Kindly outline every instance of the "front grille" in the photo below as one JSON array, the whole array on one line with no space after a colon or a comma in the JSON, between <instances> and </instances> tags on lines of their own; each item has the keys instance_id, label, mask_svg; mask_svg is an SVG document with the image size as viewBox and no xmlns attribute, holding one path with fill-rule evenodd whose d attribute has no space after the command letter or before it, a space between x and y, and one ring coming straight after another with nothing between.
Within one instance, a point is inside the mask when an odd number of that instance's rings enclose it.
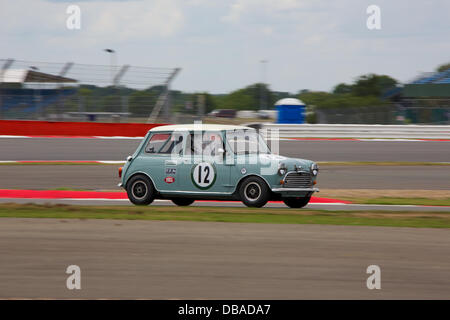
<instances>
[{"instance_id":1,"label":"front grille","mask_svg":"<svg viewBox=\"0 0 450 320\"><path fill-rule=\"evenodd\" d=\"M287 188L311 188L312 186L312 181L311 174L308 172L288 172L285 178L285 182L283 186Z\"/></svg>"}]
</instances>

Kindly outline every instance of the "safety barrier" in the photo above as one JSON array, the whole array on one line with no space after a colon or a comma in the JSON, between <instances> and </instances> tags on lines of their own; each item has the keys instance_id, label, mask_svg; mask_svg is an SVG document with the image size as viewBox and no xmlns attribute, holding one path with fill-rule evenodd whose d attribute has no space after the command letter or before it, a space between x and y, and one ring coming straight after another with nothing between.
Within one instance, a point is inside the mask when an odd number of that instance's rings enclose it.
<instances>
[{"instance_id":1,"label":"safety barrier","mask_svg":"<svg viewBox=\"0 0 450 320\"><path fill-rule=\"evenodd\" d=\"M279 136L287 138L368 138L409 139L450 139L450 126L446 125L364 125L342 124L284 124L262 123L260 124L251 124L251 126L264 129L279 130ZM0 120L0 135L25 136L102 136L109 137L113 136L134 137L142 137L152 128L164 124L126 123L108 123L86 122L62 122L22 120Z\"/></svg>"},{"instance_id":2,"label":"safety barrier","mask_svg":"<svg viewBox=\"0 0 450 320\"><path fill-rule=\"evenodd\" d=\"M266 129L275 129L279 130L279 136L289 138L311 137L322 138L372 138L413 139L450 139L450 126L446 125L368 125L346 124L271 124L262 123L259 128Z\"/></svg>"},{"instance_id":3,"label":"safety barrier","mask_svg":"<svg viewBox=\"0 0 450 320\"><path fill-rule=\"evenodd\" d=\"M104 136L109 137L113 136L134 137L143 137L151 128L162 125L162 124L128 123L108 123L86 122L63 122L15 120L0 120L0 135L25 136Z\"/></svg>"}]
</instances>

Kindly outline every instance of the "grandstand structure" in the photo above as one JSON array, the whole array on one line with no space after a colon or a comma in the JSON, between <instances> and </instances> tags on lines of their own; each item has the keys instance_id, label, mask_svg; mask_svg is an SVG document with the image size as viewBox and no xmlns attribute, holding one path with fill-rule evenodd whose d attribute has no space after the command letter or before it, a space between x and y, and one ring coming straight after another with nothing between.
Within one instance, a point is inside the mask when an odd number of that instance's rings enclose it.
<instances>
[{"instance_id":1,"label":"grandstand structure","mask_svg":"<svg viewBox=\"0 0 450 320\"><path fill-rule=\"evenodd\" d=\"M419 78L413 81L412 80L412 84L450 84L450 69L448 69L441 72L436 72L425 75L420 76Z\"/></svg>"},{"instance_id":2,"label":"grandstand structure","mask_svg":"<svg viewBox=\"0 0 450 320\"><path fill-rule=\"evenodd\" d=\"M125 65L101 65L79 64L71 62L63 63L27 61L8 59L0 59L0 119L72 120L76 121L83 120L120 121L121 118L130 116L153 121L167 121L171 114L170 85L173 80L180 70L179 68L156 68Z\"/></svg>"},{"instance_id":3,"label":"grandstand structure","mask_svg":"<svg viewBox=\"0 0 450 320\"><path fill-rule=\"evenodd\" d=\"M430 73L422 75L404 86L403 95L410 98L437 98L450 99L450 68L441 72Z\"/></svg>"},{"instance_id":4,"label":"grandstand structure","mask_svg":"<svg viewBox=\"0 0 450 320\"><path fill-rule=\"evenodd\" d=\"M396 116L401 123L438 124L450 124L450 68L445 71L425 73L420 75L402 86L396 87L389 90L383 94L383 98L388 99L393 103L396 108Z\"/></svg>"}]
</instances>

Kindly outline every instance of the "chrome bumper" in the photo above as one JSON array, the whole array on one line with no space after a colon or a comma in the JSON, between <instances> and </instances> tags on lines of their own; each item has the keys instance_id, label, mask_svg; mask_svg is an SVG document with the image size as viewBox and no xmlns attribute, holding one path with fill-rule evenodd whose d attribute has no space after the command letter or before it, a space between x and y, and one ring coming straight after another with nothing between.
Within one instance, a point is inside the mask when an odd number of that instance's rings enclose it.
<instances>
[{"instance_id":1,"label":"chrome bumper","mask_svg":"<svg viewBox=\"0 0 450 320\"><path fill-rule=\"evenodd\" d=\"M116 186L120 187L124 186L123 185L121 182Z\"/></svg>"},{"instance_id":2,"label":"chrome bumper","mask_svg":"<svg viewBox=\"0 0 450 320\"><path fill-rule=\"evenodd\" d=\"M319 188L271 188L272 192L318 192L320 191Z\"/></svg>"}]
</instances>

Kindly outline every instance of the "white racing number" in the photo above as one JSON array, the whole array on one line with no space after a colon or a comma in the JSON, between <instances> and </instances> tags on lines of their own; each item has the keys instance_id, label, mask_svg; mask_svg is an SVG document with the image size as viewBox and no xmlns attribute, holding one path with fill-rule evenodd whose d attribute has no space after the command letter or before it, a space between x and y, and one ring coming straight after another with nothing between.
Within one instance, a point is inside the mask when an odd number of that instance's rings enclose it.
<instances>
[{"instance_id":1,"label":"white racing number","mask_svg":"<svg viewBox=\"0 0 450 320\"><path fill-rule=\"evenodd\" d=\"M210 163L206 162L203 162L199 163L193 168L192 173L192 180L193 182L196 186L197 187L201 189L207 189L213 185L216 179L216 174L214 166Z\"/></svg>"}]
</instances>

